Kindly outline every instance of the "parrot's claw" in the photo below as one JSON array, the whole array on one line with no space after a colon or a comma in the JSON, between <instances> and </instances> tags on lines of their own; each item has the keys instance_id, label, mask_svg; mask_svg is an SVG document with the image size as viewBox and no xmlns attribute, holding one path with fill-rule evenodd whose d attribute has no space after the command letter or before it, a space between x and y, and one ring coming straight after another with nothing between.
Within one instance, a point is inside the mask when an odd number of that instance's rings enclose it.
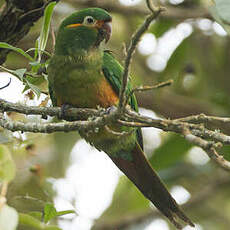
<instances>
[{"instance_id":1,"label":"parrot's claw","mask_svg":"<svg viewBox=\"0 0 230 230\"><path fill-rule=\"evenodd\" d=\"M114 112L118 109L117 108L116 106L111 106L106 109L106 114L109 114Z\"/></svg>"},{"instance_id":2,"label":"parrot's claw","mask_svg":"<svg viewBox=\"0 0 230 230\"><path fill-rule=\"evenodd\" d=\"M61 112L59 117L57 118L61 119L68 120L66 117L66 113L69 108L73 108L72 107L70 104L64 103L61 107Z\"/></svg>"}]
</instances>

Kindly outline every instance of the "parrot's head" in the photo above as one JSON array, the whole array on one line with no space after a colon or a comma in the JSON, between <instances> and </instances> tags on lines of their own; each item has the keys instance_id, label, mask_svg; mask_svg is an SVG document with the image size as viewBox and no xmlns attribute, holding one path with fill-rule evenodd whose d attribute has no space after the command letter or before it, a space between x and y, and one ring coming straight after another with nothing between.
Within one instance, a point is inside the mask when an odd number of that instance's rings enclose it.
<instances>
[{"instance_id":1,"label":"parrot's head","mask_svg":"<svg viewBox=\"0 0 230 230\"><path fill-rule=\"evenodd\" d=\"M111 27L112 17L104 10L100 8L87 8L74 13L65 19L62 23L59 29L57 36L55 48L55 52L63 55L67 55L76 52L86 51L86 52L92 48L96 47L97 48L104 39L106 43L109 39L111 34Z\"/></svg>"}]
</instances>

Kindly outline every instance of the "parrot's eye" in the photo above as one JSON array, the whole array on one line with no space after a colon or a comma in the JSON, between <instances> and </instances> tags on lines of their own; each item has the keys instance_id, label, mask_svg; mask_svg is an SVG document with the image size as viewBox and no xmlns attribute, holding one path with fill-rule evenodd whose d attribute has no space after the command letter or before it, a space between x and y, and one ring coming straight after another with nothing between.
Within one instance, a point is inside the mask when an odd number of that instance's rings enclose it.
<instances>
[{"instance_id":1,"label":"parrot's eye","mask_svg":"<svg viewBox=\"0 0 230 230\"><path fill-rule=\"evenodd\" d=\"M90 25L94 24L95 20L92 16L86 16L84 20L84 23Z\"/></svg>"}]
</instances>

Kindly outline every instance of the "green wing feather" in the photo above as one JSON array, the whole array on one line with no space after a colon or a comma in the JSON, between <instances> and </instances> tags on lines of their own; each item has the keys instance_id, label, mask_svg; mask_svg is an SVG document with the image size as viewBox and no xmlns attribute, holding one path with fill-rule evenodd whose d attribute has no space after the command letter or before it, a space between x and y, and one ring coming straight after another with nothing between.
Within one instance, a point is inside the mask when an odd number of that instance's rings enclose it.
<instances>
[{"instance_id":1,"label":"green wing feather","mask_svg":"<svg viewBox=\"0 0 230 230\"><path fill-rule=\"evenodd\" d=\"M103 64L102 69L104 74L106 78L112 86L116 93L119 95L119 90L120 92L122 77L124 68L123 70L123 68L120 64L113 56L110 51L104 51L103 60ZM132 94L129 101L129 104L134 111L138 112L138 106L136 98L134 94ZM142 149L143 149L143 142L142 133L140 128L138 128L137 131L137 136L138 142ZM127 90L127 94L132 91L132 86L130 81L128 81Z\"/></svg>"}]
</instances>

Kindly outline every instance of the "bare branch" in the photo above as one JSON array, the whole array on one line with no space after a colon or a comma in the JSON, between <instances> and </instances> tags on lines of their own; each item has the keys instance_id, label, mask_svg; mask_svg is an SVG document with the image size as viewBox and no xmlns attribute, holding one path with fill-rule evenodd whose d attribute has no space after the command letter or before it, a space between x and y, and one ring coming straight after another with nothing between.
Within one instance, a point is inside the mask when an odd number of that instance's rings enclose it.
<instances>
[{"instance_id":1,"label":"bare branch","mask_svg":"<svg viewBox=\"0 0 230 230\"><path fill-rule=\"evenodd\" d=\"M97 132L98 128L105 127L112 133L117 136L129 135L132 133L126 132L119 133L108 128L113 123L117 123L124 126L135 127L154 127L166 131L174 132L185 136L186 139L193 144L203 148L214 162L224 169L230 171L230 163L221 156L218 153L216 149L220 148L224 144L230 144L230 137L222 133L210 130L199 124L193 124L177 120L157 119L139 115L139 114L126 108L124 111L120 112L118 107L109 112L105 110L82 109L72 108L65 113L69 120L76 120L71 122L47 123L49 122L42 123L30 122L26 123L20 122L15 122L7 119L2 115L0 118L0 126L11 131L18 131L40 133L50 133L60 131L67 132L77 130L87 132ZM0 99L0 110L7 111L14 111L26 114L35 114L45 116L49 115L52 116L60 116L61 110L60 108L33 107L17 104L10 103Z\"/></svg>"},{"instance_id":2,"label":"bare branch","mask_svg":"<svg viewBox=\"0 0 230 230\"><path fill-rule=\"evenodd\" d=\"M44 117L49 116L55 116L60 117L61 115L61 108L59 107L48 107L28 106L21 104L8 102L2 99L0 99L0 109L1 111L14 112L22 113L28 115L40 115ZM67 119L68 118L71 120L85 120L89 118L91 116L99 116L103 111L104 110L99 110L83 108L70 108L66 111L65 115Z\"/></svg>"},{"instance_id":3,"label":"bare branch","mask_svg":"<svg viewBox=\"0 0 230 230\"><path fill-rule=\"evenodd\" d=\"M141 37L147 30L152 21L156 19L162 11L163 10L162 8L158 8L157 10L152 12L152 14L147 17L144 22L134 34L131 39L127 52L127 57L126 55L124 70L122 79L122 83L120 92L119 97L119 108L120 110L124 109L125 105L126 91L128 80L130 70L130 66L131 60L137 45Z\"/></svg>"},{"instance_id":4,"label":"bare branch","mask_svg":"<svg viewBox=\"0 0 230 230\"><path fill-rule=\"evenodd\" d=\"M163 82L157 84L152 86L142 86L135 88L134 87L128 95L127 94L126 100L124 104L127 105L130 97L131 97L134 92L140 92L147 91L160 88L167 86L170 86L173 82L173 81L171 78L170 80Z\"/></svg>"},{"instance_id":5,"label":"bare branch","mask_svg":"<svg viewBox=\"0 0 230 230\"><path fill-rule=\"evenodd\" d=\"M106 125L114 121L116 117L117 110L116 110L105 116L97 117L93 120L85 121L61 122L57 123L41 123L31 122L25 123L16 121L12 121L7 119L3 117L3 115L0 116L0 126L11 131L33 132L36 133L51 133L60 131L65 132L76 131L74 130L89 132Z\"/></svg>"},{"instance_id":6,"label":"bare branch","mask_svg":"<svg viewBox=\"0 0 230 230\"><path fill-rule=\"evenodd\" d=\"M190 126L189 124L190 128L190 132L191 131L193 135L206 139L211 139L216 142L220 142L227 145L230 145L230 137L224 134L219 131L214 131L206 129L208 128L203 128L205 127L199 125L198 127L201 127L198 129L197 130L195 126Z\"/></svg>"},{"instance_id":7,"label":"bare branch","mask_svg":"<svg viewBox=\"0 0 230 230\"><path fill-rule=\"evenodd\" d=\"M193 144L198 146L202 148L215 163L220 166L225 170L230 171L230 162L224 159L223 156L221 156L217 153L216 148L218 148L222 147L222 144L220 143L214 143L209 141L203 140L203 139L192 134L187 131L186 131L185 135L185 139L192 143Z\"/></svg>"},{"instance_id":8,"label":"bare branch","mask_svg":"<svg viewBox=\"0 0 230 230\"><path fill-rule=\"evenodd\" d=\"M171 78L170 80L163 82L157 84L152 86L148 86L138 87L133 89L132 92L138 92L136 91L141 92L150 90L162 88L163 87L172 85L173 81Z\"/></svg>"},{"instance_id":9,"label":"bare branch","mask_svg":"<svg viewBox=\"0 0 230 230\"><path fill-rule=\"evenodd\" d=\"M146 0L146 4L149 9L151 12L154 12L158 9L153 5L152 0Z\"/></svg>"},{"instance_id":10,"label":"bare branch","mask_svg":"<svg viewBox=\"0 0 230 230\"><path fill-rule=\"evenodd\" d=\"M201 114L197 115L189 116L187 117L178 119L176 120L185 122L194 123L202 123L206 122L211 123L218 122L223 124L224 125L229 124L230 126L230 118L226 117L224 117L208 116L204 114Z\"/></svg>"}]
</instances>

